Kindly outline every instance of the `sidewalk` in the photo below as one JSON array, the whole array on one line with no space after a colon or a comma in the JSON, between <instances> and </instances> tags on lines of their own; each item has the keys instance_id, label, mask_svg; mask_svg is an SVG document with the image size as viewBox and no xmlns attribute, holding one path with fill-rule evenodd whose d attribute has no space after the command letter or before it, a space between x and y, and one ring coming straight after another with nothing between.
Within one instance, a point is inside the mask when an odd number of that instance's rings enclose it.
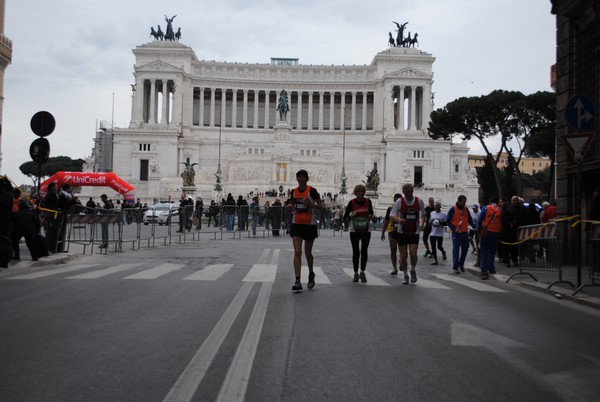
<instances>
[{"instance_id":1,"label":"sidewalk","mask_svg":"<svg viewBox=\"0 0 600 402\"><path fill-rule=\"evenodd\" d=\"M552 284L560 280L558 271L549 271L524 267L517 267L513 266L509 267L502 263L496 261L495 266L497 274L490 276L490 280L498 280L513 285L555 296L558 299L567 300L591 307L600 309L600 286L593 287L591 286L586 287L573 296L574 291L577 289L577 267L573 265L562 266L562 279L563 283L557 283L548 288ZM476 256L471 253L471 248L468 254L465 266L466 271L479 276L481 270L474 266L476 261ZM588 267L581 267L581 285L593 283L589 277ZM537 281L527 274L519 274L510 279L511 275L522 272L525 273L530 273ZM570 282L573 287L563 282ZM450 251L448 258L451 258Z\"/></svg>"}]
</instances>

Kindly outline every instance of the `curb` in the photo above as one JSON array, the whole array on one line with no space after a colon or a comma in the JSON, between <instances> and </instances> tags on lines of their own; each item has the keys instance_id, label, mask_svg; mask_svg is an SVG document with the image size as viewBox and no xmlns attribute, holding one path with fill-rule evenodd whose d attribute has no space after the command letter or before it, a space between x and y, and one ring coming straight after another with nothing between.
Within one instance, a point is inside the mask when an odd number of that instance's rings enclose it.
<instances>
[{"instance_id":1,"label":"curb","mask_svg":"<svg viewBox=\"0 0 600 402\"><path fill-rule=\"evenodd\" d=\"M525 282L513 279L508 283L534 291L553 296L557 299L562 300L566 300L597 309L600 309L600 298L587 295L583 293L579 293L573 297L572 293L575 289L572 290L559 287L559 286L548 289L548 284L543 282ZM509 277L509 276L502 274L490 275L490 278L506 283ZM466 270L475 275L479 275L481 271L473 268L465 268Z\"/></svg>"}]
</instances>

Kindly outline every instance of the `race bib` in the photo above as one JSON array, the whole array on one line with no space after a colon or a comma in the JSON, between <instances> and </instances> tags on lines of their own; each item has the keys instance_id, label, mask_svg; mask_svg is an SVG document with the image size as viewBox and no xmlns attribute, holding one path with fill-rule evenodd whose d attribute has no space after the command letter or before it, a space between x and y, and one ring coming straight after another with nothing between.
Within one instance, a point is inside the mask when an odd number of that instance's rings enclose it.
<instances>
[{"instance_id":1,"label":"race bib","mask_svg":"<svg viewBox=\"0 0 600 402\"><path fill-rule=\"evenodd\" d=\"M363 230L368 230L369 226L369 218L365 216L361 216L359 217L355 217L353 218L353 222L355 230L360 230L365 231Z\"/></svg>"}]
</instances>

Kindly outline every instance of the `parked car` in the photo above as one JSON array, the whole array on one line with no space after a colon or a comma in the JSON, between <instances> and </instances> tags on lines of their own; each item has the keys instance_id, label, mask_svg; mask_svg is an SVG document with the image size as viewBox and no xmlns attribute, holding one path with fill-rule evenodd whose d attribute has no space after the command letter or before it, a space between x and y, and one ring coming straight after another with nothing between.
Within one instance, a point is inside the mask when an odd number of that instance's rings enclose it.
<instances>
[{"instance_id":1,"label":"parked car","mask_svg":"<svg viewBox=\"0 0 600 402\"><path fill-rule=\"evenodd\" d=\"M178 216L178 207L176 204L168 203L157 203L151 207L144 213L143 220L144 225L147 225L151 223L158 223L159 225L170 224L172 216Z\"/></svg>"}]
</instances>

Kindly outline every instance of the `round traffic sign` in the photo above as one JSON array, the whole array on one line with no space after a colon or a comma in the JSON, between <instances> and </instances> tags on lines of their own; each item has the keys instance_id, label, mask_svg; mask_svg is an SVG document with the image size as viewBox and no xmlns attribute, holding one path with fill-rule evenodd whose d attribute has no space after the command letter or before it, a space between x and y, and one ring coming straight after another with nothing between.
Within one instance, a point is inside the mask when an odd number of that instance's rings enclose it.
<instances>
[{"instance_id":1,"label":"round traffic sign","mask_svg":"<svg viewBox=\"0 0 600 402\"><path fill-rule=\"evenodd\" d=\"M592 100L586 96L582 95L575 95L568 100L565 106L564 114L567 124L577 131L582 131L589 130L594 123L595 115L595 106Z\"/></svg>"},{"instance_id":2,"label":"round traffic sign","mask_svg":"<svg viewBox=\"0 0 600 402\"><path fill-rule=\"evenodd\" d=\"M30 125L33 132L37 135L43 137L50 135L54 131L56 124L55 120L52 114L46 111L42 111L35 113L31 120Z\"/></svg>"},{"instance_id":3,"label":"round traffic sign","mask_svg":"<svg viewBox=\"0 0 600 402\"><path fill-rule=\"evenodd\" d=\"M48 161L50 153L50 146L49 141L45 138L38 138L32 142L29 152L31 157L34 162L39 163L44 163Z\"/></svg>"}]
</instances>

